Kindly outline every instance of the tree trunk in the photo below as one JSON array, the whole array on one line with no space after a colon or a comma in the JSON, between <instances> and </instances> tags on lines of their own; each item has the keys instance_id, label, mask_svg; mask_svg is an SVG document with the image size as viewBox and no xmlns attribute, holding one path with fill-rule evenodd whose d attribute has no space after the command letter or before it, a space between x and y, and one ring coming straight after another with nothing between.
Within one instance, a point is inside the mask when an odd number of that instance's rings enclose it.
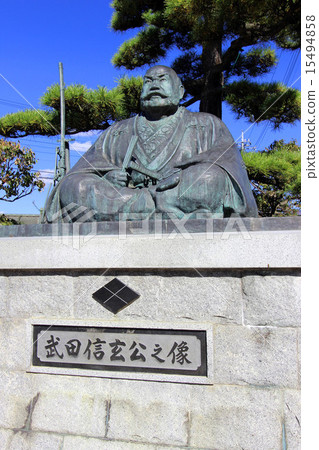
<instances>
[{"instance_id":1,"label":"tree trunk","mask_svg":"<svg viewBox=\"0 0 319 450\"><path fill-rule=\"evenodd\" d=\"M224 82L224 77L222 72L218 73L213 73L212 68L216 65L222 63L221 48L221 40L210 42L203 46L202 60L204 75L204 86L201 97L200 106L200 111L210 113L215 115L221 119L222 117L222 89Z\"/></svg>"}]
</instances>

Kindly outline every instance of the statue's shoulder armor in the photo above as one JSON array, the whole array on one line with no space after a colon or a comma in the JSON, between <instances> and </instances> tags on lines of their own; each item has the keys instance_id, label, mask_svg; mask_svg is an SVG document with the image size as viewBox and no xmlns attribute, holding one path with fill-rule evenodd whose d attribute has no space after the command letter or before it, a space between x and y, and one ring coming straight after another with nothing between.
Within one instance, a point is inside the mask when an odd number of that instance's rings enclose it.
<instances>
[{"instance_id":1,"label":"statue's shoulder armor","mask_svg":"<svg viewBox=\"0 0 319 450\"><path fill-rule=\"evenodd\" d=\"M212 123L216 123L220 121L215 115L209 113L203 112L192 112L186 109L185 112L185 119L188 121L194 122L200 124L198 125L207 126L212 126Z\"/></svg>"},{"instance_id":2,"label":"statue's shoulder armor","mask_svg":"<svg viewBox=\"0 0 319 450\"><path fill-rule=\"evenodd\" d=\"M126 129L131 130L135 119L135 117L130 118L126 119L114 123L114 124L111 125L107 131L112 134L115 133L122 131L125 131Z\"/></svg>"},{"instance_id":3,"label":"statue's shoulder armor","mask_svg":"<svg viewBox=\"0 0 319 450\"><path fill-rule=\"evenodd\" d=\"M128 119L122 120L114 123L105 130L100 136L98 140L95 145L98 147L101 146L104 150L106 147L110 139L116 138L121 135L125 137L126 133L132 132L133 126L134 117Z\"/></svg>"}]
</instances>

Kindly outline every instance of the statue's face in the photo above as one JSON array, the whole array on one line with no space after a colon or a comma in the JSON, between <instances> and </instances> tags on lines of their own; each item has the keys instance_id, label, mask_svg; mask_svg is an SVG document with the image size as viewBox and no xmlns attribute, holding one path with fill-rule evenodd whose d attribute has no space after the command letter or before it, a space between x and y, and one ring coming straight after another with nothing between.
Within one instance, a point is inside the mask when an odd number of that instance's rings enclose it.
<instances>
[{"instance_id":1,"label":"statue's face","mask_svg":"<svg viewBox=\"0 0 319 450\"><path fill-rule=\"evenodd\" d=\"M176 109L184 93L184 89L180 82L179 78L173 70L162 66L155 66L147 71L146 75L144 77L144 82L141 94L141 109L146 112L151 113L154 111L159 111L163 108L163 113L171 108Z\"/></svg>"}]
</instances>

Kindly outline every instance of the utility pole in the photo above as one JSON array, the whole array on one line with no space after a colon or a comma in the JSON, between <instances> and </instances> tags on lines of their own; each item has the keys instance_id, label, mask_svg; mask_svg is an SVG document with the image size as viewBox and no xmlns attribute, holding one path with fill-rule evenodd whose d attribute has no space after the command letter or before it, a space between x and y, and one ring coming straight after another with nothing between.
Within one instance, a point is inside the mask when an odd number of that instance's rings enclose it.
<instances>
[{"instance_id":1,"label":"utility pole","mask_svg":"<svg viewBox=\"0 0 319 450\"><path fill-rule=\"evenodd\" d=\"M63 64L59 61L59 68L60 90L60 112L61 124L60 147L56 148L55 169L54 182L55 186L66 174L70 169L70 160L69 143L65 139L65 98L64 94L65 88L63 74Z\"/></svg>"},{"instance_id":2,"label":"utility pole","mask_svg":"<svg viewBox=\"0 0 319 450\"><path fill-rule=\"evenodd\" d=\"M245 149L251 147L251 141L249 139L245 139L244 136L244 131L242 131L241 134L241 152L245 151ZM254 150L256 149L254 148L253 148Z\"/></svg>"}]
</instances>

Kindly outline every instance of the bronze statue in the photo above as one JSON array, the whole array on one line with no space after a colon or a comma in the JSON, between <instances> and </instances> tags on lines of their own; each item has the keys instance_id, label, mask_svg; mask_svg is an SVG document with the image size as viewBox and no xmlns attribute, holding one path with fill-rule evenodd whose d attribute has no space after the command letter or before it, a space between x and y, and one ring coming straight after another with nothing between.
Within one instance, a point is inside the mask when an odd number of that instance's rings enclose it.
<instances>
[{"instance_id":1,"label":"bronze statue","mask_svg":"<svg viewBox=\"0 0 319 450\"><path fill-rule=\"evenodd\" d=\"M257 209L248 178L240 153L231 135L223 122L211 114L191 112L178 105L184 94L184 89L178 76L171 68L159 65L151 68L146 72L141 97L141 115L118 122L109 127L55 188L48 201L45 212L45 221L51 222L58 218L64 221L72 221L72 214L59 214L71 205L91 211L90 221L117 221L122 219L133 220L151 218L157 213L161 213L165 217L196 218L200 214L208 218L221 217L229 217L233 215L257 217Z\"/></svg>"}]
</instances>

